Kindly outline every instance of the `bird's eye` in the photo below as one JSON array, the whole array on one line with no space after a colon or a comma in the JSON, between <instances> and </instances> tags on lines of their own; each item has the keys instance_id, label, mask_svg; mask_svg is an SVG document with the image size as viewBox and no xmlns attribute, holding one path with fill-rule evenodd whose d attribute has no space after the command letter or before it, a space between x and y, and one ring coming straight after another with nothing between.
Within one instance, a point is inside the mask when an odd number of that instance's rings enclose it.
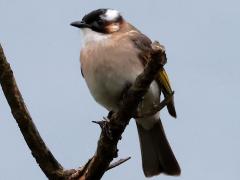
<instances>
[{"instance_id":1,"label":"bird's eye","mask_svg":"<svg viewBox=\"0 0 240 180\"><path fill-rule=\"evenodd\" d=\"M97 22L99 25L103 25L104 23L105 22L101 19L98 19Z\"/></svg>"}]
</instances>

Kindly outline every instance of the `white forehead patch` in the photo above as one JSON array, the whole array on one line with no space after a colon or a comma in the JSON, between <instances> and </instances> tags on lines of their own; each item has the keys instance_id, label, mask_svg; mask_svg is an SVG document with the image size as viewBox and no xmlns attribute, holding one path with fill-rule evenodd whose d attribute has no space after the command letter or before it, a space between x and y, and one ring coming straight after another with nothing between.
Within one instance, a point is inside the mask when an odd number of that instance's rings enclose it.
<instances>
[{"instance_id":1,"label":"white forehead patch","mask_svg":"<svg viewBox=\"0 0 240 180\"><path fill-rule=\"evenodd\" d=\"M120 13L116 10L110 9L109 8L103 16L101 16L101 17L106 20L109 21L115 20L115 19L119 17Z\"/></svg>"}]
</instances>

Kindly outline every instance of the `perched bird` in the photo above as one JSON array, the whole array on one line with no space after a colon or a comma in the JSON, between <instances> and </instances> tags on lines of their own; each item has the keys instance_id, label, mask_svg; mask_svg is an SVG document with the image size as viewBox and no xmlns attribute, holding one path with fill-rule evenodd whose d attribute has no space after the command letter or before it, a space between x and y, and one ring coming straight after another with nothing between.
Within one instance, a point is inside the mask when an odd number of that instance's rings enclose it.
<instances>
[{"instance_id":1,"label":"perched bird","mask_svg":"<svg viewBox=\"0 0 240 180\"><path fill-rule=\"evenodd\" d=\"M97 9L84 16L82 20L71 23L71 25L80 28L83 34L83 43L80 55L81 68L82 74L92 95L96 101L110 111L117 111L119 107L123 90L130 84L134 82L136 78L143 70L149 59L152 41L124 19L120 13L116 10L110 9ZM136 118L136 122L139 136L142 158L142 164L144 173L147 178L162 173L169 175L180 175L181 170L167 139L160 119L159 113L154 114L149 117L140 118ZM138 109L143 113L150 110L153 104L158 104L160 100L160 96L161 90L165 96L173 93L165 70L161 69L155 80L151 83L150 87ZM173 100L167 106L170 114L176 118L176 113Z\"/></svg>"}]
</instances>

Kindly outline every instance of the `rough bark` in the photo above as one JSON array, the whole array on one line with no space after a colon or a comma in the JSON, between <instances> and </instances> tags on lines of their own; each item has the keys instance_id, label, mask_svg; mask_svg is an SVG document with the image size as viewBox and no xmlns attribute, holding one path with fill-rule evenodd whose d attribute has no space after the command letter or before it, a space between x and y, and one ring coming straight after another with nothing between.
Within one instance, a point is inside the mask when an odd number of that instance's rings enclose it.
<instances>
[{"instance_id":1,"label":"rough bark","mask_svg":"<svg viewBox=\"0 0 240 180\"><path fill-rule=\"evenodd\" d=\"M109 117L109 121L103 121L98 123L102 126L102 131L99 138L97 149L93 157L81 168L77 170L73 169L65 170L61 164L57 161L44 142L35 126L26 106L19 90L9 63L8 63L0 44L0 82L4 93L10 107L12 113L33 156L45 175L51 180L64 180L72 178L83 180L96 180L100 179L106 171L121 164L127 160L121 160L114 164L110 165L113 159L117 157L117 145L124 131L130 120L136 113L137 106L147 91L151 83L154 79L159 70L165 63L165 51L160 47L158 43L153 43L151 59L141 74L137 78L135 82L124 94L119 112L115 112ZM158 106L159 110L163 108L167 103L167 99ZM110 137L107 132L110 132Z\"/></svg>"}]
</instances>

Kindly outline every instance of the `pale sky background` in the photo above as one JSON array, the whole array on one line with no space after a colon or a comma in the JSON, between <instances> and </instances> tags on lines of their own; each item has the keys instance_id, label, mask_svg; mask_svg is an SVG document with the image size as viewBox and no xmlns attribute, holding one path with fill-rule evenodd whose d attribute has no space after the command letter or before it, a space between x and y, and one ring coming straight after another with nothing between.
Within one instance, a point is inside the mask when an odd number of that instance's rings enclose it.
<instances>
[{"instance_id":1,"label":"pale sky background","mask_svg":"<svg viewBox=\"0 0 240 180\"><path fill-rule=\"evenodd\" d=\"M37 127L46 143L60 163L67 168L74 168L84 164L95 151L100 131L99 127L91 123L92 120L98 120L107 115L107 111L100 107L92 98L80 73L79 53L81 40L79 30L70 26L70 22L81 19L83 15L95 9L108 7L117 9L122 12L123 16L153 40L158 40L166 46L168 59L166 67L173 85L178 116L176 120L171 118L164 109L161 115L168 138L182 169L182 175L178 177L158 176L151 180L240 180L240 121L239 117L240 107L240 45L240 0L172 0L168 1L149 0L114 1L110 0L86 1L75 0L71 1L47 0L38 1L24 0L0 0L0 40L13 70L24 99ZM1 90L0 91L0 180L42 180L47 179L34 160L26 144L12 115ZM130 161L106 173L102 179L109 180L145 180L141 167L141 159L136 127L133 120L124 133L119 149L119 158L132 157Z\"/></svg>"}]
</instances>

